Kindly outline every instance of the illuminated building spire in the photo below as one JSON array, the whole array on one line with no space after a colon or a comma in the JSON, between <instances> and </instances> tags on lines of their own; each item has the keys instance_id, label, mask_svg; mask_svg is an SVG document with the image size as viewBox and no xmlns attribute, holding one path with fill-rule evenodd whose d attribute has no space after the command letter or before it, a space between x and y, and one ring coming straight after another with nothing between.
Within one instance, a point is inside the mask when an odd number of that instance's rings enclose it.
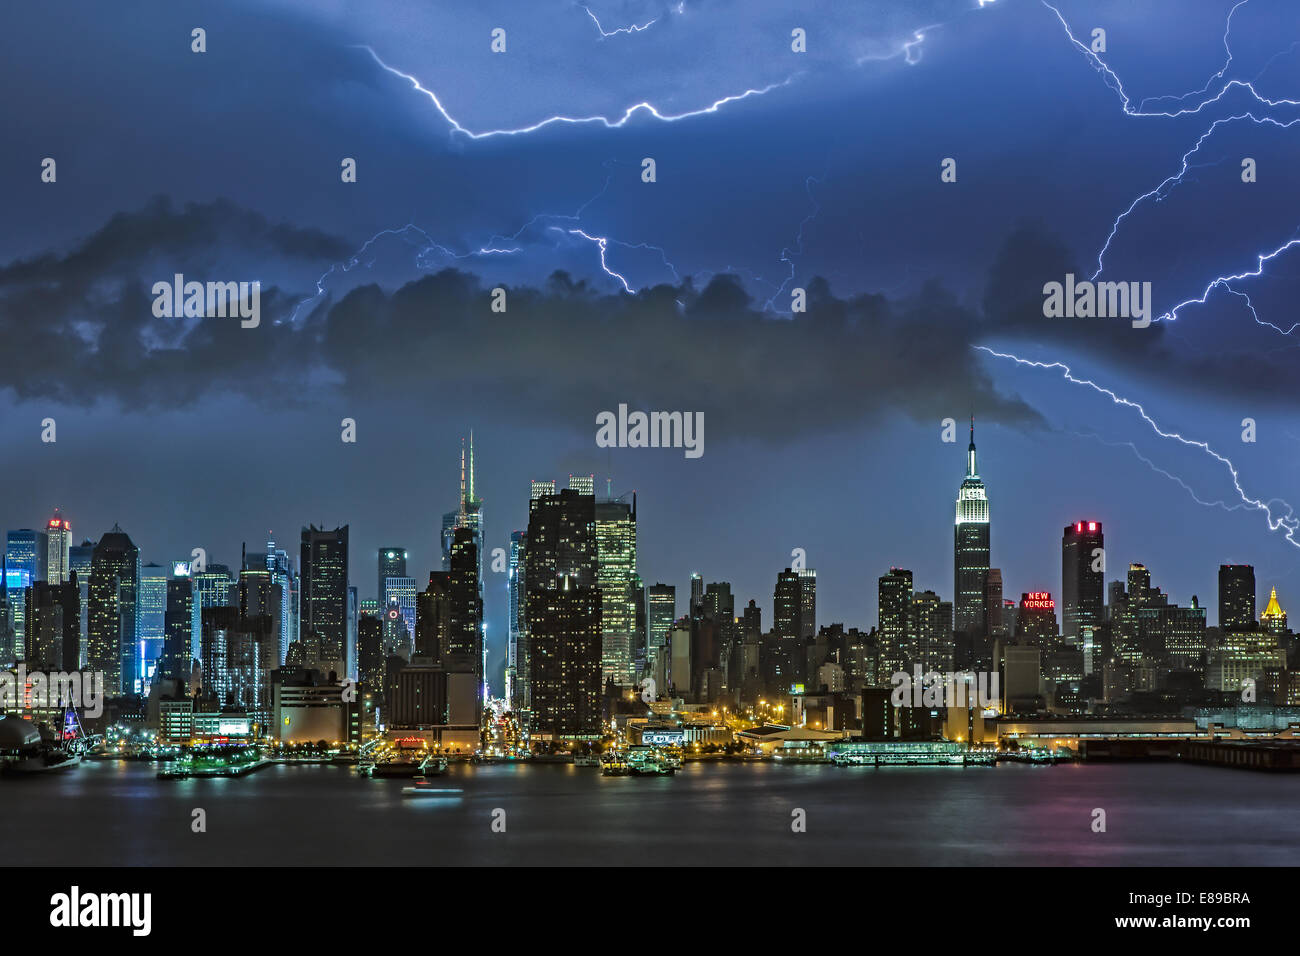
<instances>
[{"instance_id":1,"label":"illuminated building spire","mask_svg":"<svg viewBox=\"0 0 1300 956\"><path fill-rule=\"evenodd\" d=\"M1273 587L1266 608L1261 616L1261 620L1266 630L1276 633L1280 633L1285 630L1287 618L1286 612L1281 607L1278 601L1275 587Z\"/></svg>"},{"instance_id":2,"label":"illuminated building spire","mask_svg":"<svg viewBox=\"0 0 1300 956\"><path fill-rule=\"evenodd\" d=\"M473 433L471 429L469 440L469 461L468 484L467 490L468 496L468 500L471 504L476 501L474 489L474 463L473 440Z\"/></svg>"},{"instance_id":3,"label":"illuminated building spire","mask_svg":"<svg viewBox=\"0 0 1300 956\"><path fill-rule=\"evenodd\" d=\"M986 627L985 593L986 579L990 569L989 520L989 504L984 482L978 477L973 415L970 422L970 440L967 452L967 472L961 484L955 505L954 568L954 626L957 631L978 632Z\"/></svg>"},{"instance_id":4,"label":"illuminated building spire","mask_svg":"<svg viewBox=\"0 0 1300 956\"><path fill-rule=\"evenodd\" d=\"M966 477L971 478L977 477L978 474L976 464L976 448L974 440L974 420L972 415L970 422L970 441L968 447L968 468Z\"/></svg>"}]
</instances>

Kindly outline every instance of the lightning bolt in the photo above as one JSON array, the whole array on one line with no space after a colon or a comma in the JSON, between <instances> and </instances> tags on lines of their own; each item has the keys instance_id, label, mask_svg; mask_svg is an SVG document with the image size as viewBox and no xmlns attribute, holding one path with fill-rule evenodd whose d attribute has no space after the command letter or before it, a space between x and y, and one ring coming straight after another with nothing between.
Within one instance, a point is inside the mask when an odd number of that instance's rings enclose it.
<instances>
[{"instance_id":1,"label":"lightning bolt","mask_svg":"<svg viewBox=\"0 0 1300 956\"><path fill-rule=\"evenodd\" d=\"M1261 276L1266 263L1292 248L1300 244L1300 238L1293 238L1270 252L1258 255L1254 269L1235 274L1217 277L1210 282L1199 297L1183 300L1161 316L1156 320L1172 321L1176 319L1178 313L1182 308L1193 305L1204 305L1211 293L1217 288L1221 287L1234 294L1245 298L1257 323L1282 331L1278 326L1260 320L1248 296L1232 289L1228 283ZM1297 327L1293 325L1291 330L1282 334L1289 334Z\"/></svg>"},{"instance_id":2,"label":"lightning bolt","mask_svg":"<svg viewBox=\"0 0 1300 956\"><path fill-rule=\"evenodd\" d=\"M1206 442L1186 437L1177 432L1168 431L1161 427L1142 405L1088 379L1075 377L1068 366L1060 362L1046 363L1023 358L980 345L971 347L1002 359L1009 359L1020 365L1047 370L1060 370L1066 380L1074 384L1085 386L1111 399L1114 404L1135 410L1158 436L1201 451L1223 465L1230 475L1235 489L1244 506L1264 513L1271 532L1282 531L1286 540L1300 550L1300 541L1296 537L1300 530L1300 519L1288 503L1276 498L1267 502L1250 496L1243 488L1237 467L1225 456L1216 451ZM1273 506L1276 502L1279 512L1285 507L1285 514L1274 515Z\"/></svg>"},{"instance_id":3,"label":"lightning bolt","mask_svg":"<svg viewBox=\"0 0 1300 956\"><path fill-rule=\"evenodd\" d=\"M594 23L603 38L607 38L621 34L633 34L647 30L650 26L659 21L657 17L641 25L633 25L628 27L618 28L608 32L604 29L596 16L589 7L585 6L583 8Z\"/></svg>"},{"instance_id":4,"label":"lightning bolt","mask_svg":"<svg viewBox=\"0 0 1300 956\"><path fill-rule=\"evenodd\" d=\"M1250 0L1241 0L1230 11L1224 35L1224 45L1228 52L1228 59L1223 68L1210 79L1202 90L1178 96L1151 97L1141 100L1136 107L1117 74L1094 52L1074 35L1060 11L1047 0L1041 0L1042 4L1054 14L1064 29L1071 43L1086 56L1093 67L1102 76L1104 84L1119 96L1124 114L1133 117L1157 117L1174 118L1201 112L1204 108L1218 102L1233 89L1245 90L1259 104L1270 108L1282 106L1300 106L1300 100L1282 98L1274 99L1264 96L1253 86L1263 72L1250 81L1235 79L1226 81L1216 94L1207 95L1216 79L1222 79L1232 60L1229 37L1232 15ZM1144 106L1151 99L1173 99L1184 100L1199 93L1206 97L1190 108L1167 111L1145 111Z\"/></svg>"},{"instance_id":5,"label":"lightning bolt","mask_svg":"<svg viewBox=\"0 0 1300 956\"><path fill-rule=\"evenodd\" d=\"M1183 155L1181 168L1177 173L1168 177L1156 187L1139 196L1116 218L1106 239L1097 257L1097 268L1090 279L1095 281L1104 269L1104 258L1123 221L1141 204L1152 197L1158 202L1163 200L1174 187L1180 184L1192 167L1191 160L1205 142L1220 126L1248 119L1257 125L1272 125L1285 129L1300 123L1300 117L1285 122L1269 117L1258 117L1251 113L1246 113L1215 120L1198 139L1193 147Z\"/></svg>"},{"instance_id":6,"label":"lightning bolt","mask_svg":"<svg viewBox=\"0 0 1300 956\"><path fill-rule=\"evenodd\" d=\"M1197 113L1223 99L1233 89L1245 90L1257 104L1270 108L1300 106L1300 100L1266 97L1254 86L1276 59L1294 50L1300 41L1293 42L1288 48L1273 55L1253 80L1224 79L1235 58L1231 46L1232 17L1250 0L1239 0L1228 13L1222 39L1226 57L1223 66L1211 76L1200 90L1184 94L1142 98L1135 107L1120 78L1100 57L1074 35L1060 11L1047 0L1040 2L1056 16L1071 43L1086 56L1103 81L1120 99L1123 111L1127 116L1174 118ZM1097 257L1097 268L1091 277L1094 282L1105 269L1105 257L1121 225L1138 207L1148 200L1162 201L1185 177L1193 167L1191 161L1208 139L1222 126L1247 120L1256 125L1272 125L1286 130L1300 122L1300 117L1285 121L1248 112L1214 120L1182 158L1181 168L1154 188L1138 196L1114 221ZM1188 305L1203 305L1217 287L1243 299L1255 322L1285 335L1293 333L1300 323L1284 331L1279 326L1261 319L1248 294L1232 288L1228 283L1261 276L1264 264L1298 243L1292 240L1270 252L1258 255L1255 270L1216 277L1208 283L1199 297L1184 300L1159 317L1156 321L1175 321L1180 310ZM1146 104L1162 100L1175 100L1180 106L1172 110L1146 110ZM1199 96L1192 106L1183 109L1182 103ZM1222 83L1217 92L1213 92L1216 83Z\"/></svg>"},{"instance_id":7,"label":"lightning bolt","mask_svg":"<svg viewBox=\"0 0 1300 956\"><path fill-rule=\"evenodd\" d=\"M660 247L645 243L630 243L612 239L604 236L593 236L581 229L575 228L564 230L552 225L550 229L578 236L597 245L599 249L600 264L603 272L620 282L626 292L633 293L637 290L632 287L624 275L613 270L607 262L608 247L611 243L628 249L645 249L657 251L665 265L672 273L675 280L680 281L680 277L675 266L667 259L666 252Z\"/></svg>"},{"instance_id":8,"label":"lightning bolt","mask_svg":"<svg viewBox=\"0 0 1300 956\"><path fill-rule=\"evenodd\" d=\"M763 95L791 84L800 74L795 72L782 81L719 98L706 107L675 114L664 113L648 101L643 101L630 106L616 119L598 115L582 117L554 115L525 127L474 131L464 126L451 115L434 92L424 87L417 78L386 64L370 46L358 46L368 53L382 69L409 82L413 89L429 99L454 133L459 133L472 140L479 140L500 136L516 136L535 132L553 125L575 125L598 124L608 129L621 129L636 115L643 112L655 119L668 123L716 113L727 105Z\"/></svg>"},{"instance_id":9,"label":"lightning bolt","mask_svg":"<svg viewBox=\"0 0 1300 956\"><path fill-rule=\"evenodd\" d=\"M1283 335L1290 335L1298 328L1300 328L1300 323L1293 324L1289 329L1283 330L1278 326L1260 319L1260 318L1248 294L1234 289L1225 282L1221 284L1224 289L1233 295L1244 299L1246 305L1254 319L1259 325L1271 328Z\"/></svg>"},{"instance_id":10,"label":"lightning bolt","mask_svg":"<svg viewBox=\"0 0 1300 956\"><path fill-rule=\"evenodd\" d=\"M1136 457L1153 471L1175 482L1183 488L1196 503L1206 507L1218 507L1229 512L1240 511L1248 506L1242 503L1230 505L1221 500L1213 501L1202 500L1188 484L1181 478L1156 465L1153 461L1142 455L1135 444L1131 442L1113 442L1107 441L1095 434L1087 434L1075 432L1076 437L1093 439L1108 447L1128 447Z\"/></svg>"},{"instance_id":11,"label":"lightning bolt","mask_svg":"<svg viewBox=\"0 0 1300 956\"><path fill-rule=\"evenodd\" d=\"M663 248L645 242L633 243L606 236L594 236L579 228L563 228L552 223L556 221L579 223L586 209L606 194L612 181L612 174L607 174L602 188L579 205L572 214L542 213L534 215L515 231L507 235L493 234L481 246L459 253L434 239L423 229L413 223L398 227L381 230L365 241L350 258L333 265L317 279L315 294L303 299L294 309L288 321L295 322L303 308L317 301L326 294L326 283L331 276L348 272L365 262L367 269L374 261L366 261L366 254L375 243L386 237L397 236L419 247L415 257L416 267L422 270L432 269L436 258L453 261L477 257L514 255L524 252L523 246L511 245L536 224L547 223L547 231L578 236L599 246L601 270L620 283L628 293L636 291L624 275L613 270L608 264L607 253L609 245L636 250L656 251L676 282L680 282L680 274ZM608 168L615 161L607 161L604 165Z\"/></svg>"},{"instance_id":12,"label":"lightning bolt","mask_svg":"<svg viewBox=\"0 0 1300 956\"><path fill-rule=\"evenodd\" d=\"M911 39L903 41L898 49L886 54L867 54L857 58L856 65L861 65L868 62L883 62L892 60L902 56L907 66L914 66L922 61L921 47L928 33L939 30L953 22L953 19L923 26L911 31ZM981 9L995 2L995 0L977 0L977 5L961 15Z\"/></svg>"},{"instance_id":13,"label":"lightning bolt","mask_svg":"<svg viewBox=\"0 0 1300 956\"><path fill-rule=\"evenodd\" d=\"M813 206L812 211L800 222L793 249L786 247L782 249L779 260L789 265L789 276L784 279L764 305L764 311L772 309L774 300L782 293L795 276L795 263L792 255L796 256L802 254L805 227L820 213L821 206L812 192L812 183L822 185L823 180L809 175L805 181L805 189Z\"/></svg>"}]
</instances>

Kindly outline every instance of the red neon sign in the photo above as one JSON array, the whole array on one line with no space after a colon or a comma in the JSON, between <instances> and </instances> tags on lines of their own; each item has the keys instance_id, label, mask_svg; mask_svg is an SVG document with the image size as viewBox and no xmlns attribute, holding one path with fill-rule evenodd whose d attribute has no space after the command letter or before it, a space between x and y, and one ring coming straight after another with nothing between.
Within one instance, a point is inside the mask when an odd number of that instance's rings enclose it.
<instances>
[{"instance_id":1,"label":"red neon sign","mask_svg":"<svg viewBox=\"0 0 1300 956\"><path fill-rule=\"evenodd\" d=\"M1054 609L1055 604L1051 596L1050 592L1028 592L1022 596L1021 609Z\"/></svg>"}]
</instances>

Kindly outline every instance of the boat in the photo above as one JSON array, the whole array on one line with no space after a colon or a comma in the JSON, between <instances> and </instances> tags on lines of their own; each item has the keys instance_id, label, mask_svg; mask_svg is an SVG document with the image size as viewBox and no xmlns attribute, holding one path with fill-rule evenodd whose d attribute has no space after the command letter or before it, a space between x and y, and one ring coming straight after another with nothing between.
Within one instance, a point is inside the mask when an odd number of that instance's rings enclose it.
<instances>
[{"instance_id":1,"label":"boat","mask_svg":"<svg viewBox=\"0 0 1300 956\"><path fill-rule=\"evenodd\" d=\"M412 746L406 740L398 742L394 748L377 756L374 760L359 764L358 771L364 775L375 777L424 777L444 774L448 767L448 759L444 756L430 753L421 740L420 745Z\"/></svg>"},{"instance_id":2,"label":"boat","mask_svg":"<svg viewBox=\"0 0 1300 956\"><path fill-rule=\"evenodd\" d=\"M671 775L675 774L677 767L672 760L658 748L646 745L638 745L630 748L626 758L629 773L636 776L655 775Z\"/></svg>"},{"instance_id":3,"label":"boat","mask_svg":"<svg viewBox=\"0 0 1300 956\"><path fill-rule=\"evenodd\" d=\"M585 767L597 767L601 766L601 761L598 755L575 755L573 762L574 766Z\"/></svg>"},{"instance_id":4,"label":"boat","mask_svg":"<svg viewBox=\"0 0 1300 956\"><path fill-rule=\"evenodd\" d=\"M397 753L391 755L387 755L376 760L370 769L370 776L395 778L400 777L412 777L421 776L426 773L426 766L432 758L419 754L414 755Z\"/></svg>"},{"instance_id":5,"label":"boat","mask_svg":"<svg viewBox=\"0 0 1300 956\"><path fill-rule=\"evenodd\" d=\"M51 748L41 752L27 755L5 764L6 771L16 774L30 774L69 769L79 764L82 759L81 753L71 752L58 748Z\"/></svg>"},{"instance_id":6,"label":"boat","mask_svg":"<svg viewBox=\"0 0 1300 956\"><path fill-rule=\"evenodd\" d=\"M461 788L440 788L432 786L432 782L423 776L416 776L412 781L413 785L401 789L404 795L443 797L457 797L463 793Z\"/></svg>"},{"instance_id":7,"label":"boat","mask_svg":"<svg viewBox=\"0 0 1300 956\"><path fill-rule=\"evenodd\" d=\"M620 752L613 752L605 756L601 761L602 776L625 776L629 774L630 770L625 754Z\"/></svg>"}]
</instances>

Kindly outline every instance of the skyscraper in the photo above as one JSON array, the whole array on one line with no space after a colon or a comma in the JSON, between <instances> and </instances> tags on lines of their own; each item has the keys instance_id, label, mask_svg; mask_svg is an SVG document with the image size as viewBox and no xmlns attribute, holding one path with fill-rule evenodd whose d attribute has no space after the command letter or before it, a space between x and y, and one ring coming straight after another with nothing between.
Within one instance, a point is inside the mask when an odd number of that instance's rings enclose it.
<instances>
[{"instance_id":1,"label":"skyscraper","mask_svg":"<svg viewBox=\"0 0 1300 956\"><path fill-rule=\"evenodd\" d=\"M164 650L165 634L165 619L167 599L167 586L171 571L155 563L142 566L139 582L138 608L140 657L139 672L142 682L147 682L156 668Z\"/></svg>"},{"instance_id":2,"label":"skyscraper","mask_svg":"<svg viewBox=\"0 0 1300 956\"><path fill-rule=\"evenodd\" d=\"M803 592L802 583L799 573L788 568L778 574L774 595L773 626L775 631L782 639L793 641L801 637L804 629L802 624Z\"/></svg>"},{"instance_id":3,"label":"skyscraper","mask_svg":"<svg viewBox=\"0 0 1300 956\"><path fill-rule=\"evenodd\" d=\"M804 642L815 634L815 572L807 569L797 570L788 568L779 573L774 591L772 644L767 662L767 679L772 690L788 691L791 684L802 682L804 678L803 650Z\"/></svg>"},{"instance_id":4,"label":"skyscraper","mask_svg":"<svg viewBox=\"0 0 1300 956\"><path fill-rule=\"evenodd\" d=\"M195 644L195 621L200 621L200 640L201 636L201 611L194 597L193 581L187 576L181 575L168 579L166 587L166 607L164 619L165 638L162 657L158 666L158 674L162 679L188 681L197 652Z\"/></svg>"},{"instance_id":5,"label":"skyscraper","mask_svg":"<svg viewBox=\"0 0 1300 956\"><path fill-rule=\"evenodd\" d=\"M47 523L46 536L47 540L46 579L51 584L65 583L69 580L71 539L70 524L64 519L56 507L53 517Z\"/></svg>"},{"instance_id":6,"label":"skyscraper","mask_svg":"<svg viewBox=\"0 0 1300 956\"><path fill-rule=\"evenodd\" d=\"M529 647L529 692L531 696L531 726L536 737L555 739L598 736L602 732L601 633L601 604L596 582L595 497L567 489L556 494L544 494L530 500L525 595L526 625Z\"/></svg>"},{"instance_id":7,"label":"skyscraper","mask_svg":"<svg viewBox=\"0 0 1300 956\"><path fill-rule=\"evenodd\" d=\"M647 588L647 624L648 638L647 659L649 663L658 657L668 645L670 632L676 619L675 586L657 583Z\"/></svg>"},{"instance_id":8,"label":"skyscraper","mask_svg":"<svg viewBox=\"0 0 1300 956\"><path fill-rule=\"evenodd\" d=\"M7 656L12 656L14 661L25 659L26 649L25 644L26 592L33 582L30 571L7 569L5 573L5 587L8 624L7 639L9 646Z\"/></svg>"},{"instance_id":9,"label":"skyscraper","mask_svg":"<svg viewBox=\"0 0 1300 956\"><path fill-rule=\"evenodd\" d=\"M291 560L286 550L276 548L274 540L267 540L266 563L273 587L272 594L279 604L279 634L276 664L283 665L287 656L289 645L298 640L298 610L297 577Z\"/></svg>"},{"instance_id":10,"label":"skyscraper","mask_svg":"<svg viewBox=\"0 0 1300 956\"><path fill-rule=\"evenodd\" d=\"M1093 521L1077 521L1064 527L1062 543L1062 636L1072 640L1081 636L1085 627L1099 628L1105 619L1104 542L1102 523Z\"/></svg>"},{"instance_id":11,"label":"skyscraper","mask_svg":"<svg viewBox=\"0 0 1300 956\"><path fill-rule=\"evenodd\" d=\"M595 490L594 485L594 475L578 475L570 474L568 480L568 488L581 494L590 495L594 495Z\"/></svg>"},{"instance_id":12,"label":"skyscraper","mask_svg":"<svg viewBox=\"0 0 1300 956\"><path fill-rule=\"evenodd\" d=\"M508 641L505 696L513 709L523 709L524 705L519 698L520 685L518 676L523 668L521 660L521 649L523 649L524 605L523 601L524 587L523 577L526 559L526 533L516 530L511 533L508 566Z\"/></svg>"},{"instance_id":13,"label":"skyscraper","mask_svg":"<svg viewBox=\"0 0 1300 956\"><path fill-rule=\"evenodd\" d=\"M7 532L5 561L11 626L14 632L14 643L17 659L24 659L25 649L25 590L35 582L46 580L48 547L45 533L29 529L20 529Z\"/></svg>"},{"instance_id":14,"label":"skyscraper","mask_svg":"<svg viewBox=\"0 0 1300 956\"><path fill-rule=\"evenodd\" d=\"M89 644L87 656L88 666L104 673L105 693L114 696L138 692L139 628L137 605L141 569L139 551L125 532L116 523L112 530L104 534L94 549L90 579L89 595L90 609L88 625Z\"/></svg>"},{"instance_id":15,"label":"skyscraper","mask_svg":"<svg viewBox=\"0 0 1300 956\"><path fill-rule=\"evenodd\" d=\"M597 585L601 594L602 660L602 680L625 686L633 683L633 635L636 624L636 611L633 581L636 571L637 543L636 498L633 492L631 504L618 499L595 503L595 534L597 557Z\"/></svg>"},{"instance_id":16,"label":"skyscraper","mask_svg":"<svg viewBox=\"0 0 1300 956\"><path fill-rule=\"evenodd\" d=\"M800 611L799 615L800 629L799 635L801 639L808 640L813 638L816 632L816 571L812 569L800 569L797 573L799 578L800 592Z\"/></svg>"},{"instance_id":17,"label":"skyscraper","mask_svg":"<svg viewBox=\"0 0 1300 956\"><path fill-rule=\"evenodd\" d=\"M482 500L475 494L475 472L473 435L471 431L468 442L468 452L462 439L461 459L460 498L457 511L448 513L443 516L442 532L443 570L450 570L451 551L455 529L466 528L473 530L473 541L478 557L478 577L482 580L483 530Z\"/></svg>"},{"instance_id":18,"label":"skyscraper","mask_svg":"<svg viewBox=\"0 0 1300 956\"><path fill-rule=\"evenodd\" d=\"M301 609L301 636L308 665L344 674L348 658L346 651L349 619L348 608L348 525L331 530L319 529L312 525L302 529L300 559L302 582Z\"/></svg>"},{"instance_id":19,"label":"skyscraper","mask_svg":"<svg viewBox=\"0 0 1300 956\"><path fill-rule=\"evenodd\" d=\"M451 628L451 609L452 601L450 583L450 572L431 572L429 581L425 590L417 594L414 656L440 664L448 654Z\"/></svg>"},{"instance_id":20,"label":"skyscraper","mask_svg":"<svg viewBox=\"0 0 1300 956\"><path fill-rule=\"evenodd\" d=\"M1014 636L1017 643L1036 647L1046 653L1057 649L1059 633L1056 612L1056 604L1049 592L1023 592L1018 609L1016 629Z\"/></svg>"},{"instance_id":21,"label":"skyscraper","mask_svg":"<svg viewBox=\"0 0 1300 956\"><path fill-rule=\"evenodd\" d=\"M400 613L400 618L407 632L404 641L408 647L413 644L416 616L416 606L417 584L415 577L395 576L385 578L383 591L380 596L382 601L383 613L387 621L390 609L396 607Z\"/></svg>"},{"instance_id":22,"label":"skyscraper","mask_svg":"<svg viewBox=\"0 0 1300 956\"><path fill-rule=\"evenodd\" d=\"M915 658L913 662L921 665L923 673L950 671L953 666L954 647L952 622L953 610L950 602L942 601L935 592L927 590L913 595L909 631L915 635Z\"/></svg>"},{"instance_id":23,"label":"skyscraper","mask_svg":"<svg viewBox=\"0 0 1300 956\"><path fill-rule=\"evenodd\" d=\"M46 532L29 529L8 531L6 541L6 563L8 570L20 570L29 572L31 581L42 581L47 580L48 545Z\"/></svg>"},{"instance_id":24,"label":"skyscraper","mask_svg":"<svg viewBox=\"0 0 1300 956\"><path fill-rule=\"evenodd\" d=\"M387 578L392 577L407 578L407 550L400 548L391 547L378 549L378 578L376 595L381 604L386 604L386 591L385 582Z\"/></svg>"},{"instance_id":25,"label":"skyscraper","mask_svg":"<svg viewBox=\"0 0 1300 956\"><path fill-rule=\"evenodd\" d=\"M88 630L89 612L89 581L95 543L86 538L80 545L72 545L69 550L69 574L75 573L80 590L80 638L79 643L81 660L74 665L70 665L78 668L83 667L89 644Z\"/></svg>"},{"instance_id":26,"label":"skyscraper","mask_svg":"<svg viewBox=\"0 0 1300 956\"><path fill-rule=\"evenodd\" d=\"M913 576L910 570L892 567L889 572L878 579L878 636L880 651L879 670L886 680L888 675L905 670L915 657L914 642L911 629L911 609L913 602Z\"/></svg>"},{"instance_id":27,"label":"skyscraper","mask_svg":"<svg viewBox=\"0 0 1300 956\"><path fill-rule=\"evenodd\" d=\"M472 671L477 675L479 688L483 683L483 605L478 574L480 565L477 544L477 529L468 526L456 529L453 540L448 577L450 603L449 632L443 663L449 670Z\"/></svg>"},{"instance_id":28,"label":"skyscraper","mask_svg":"<svg viewBox=\"0 0 1300 956\"><path fill-rule=\"evenodd\" d=\"M53 671L76 669L80 653L80 591L76 580L63 583L51 583L36 581L26 590L26 662L29 668Z\"/></svg>"},{"instance_id":29,"label":"skyscraper","mask_svg":"<svg viewBox=\"0 0 1300 956\"><path fill-rule=\"evenodd\" d=\"M1244 564L1220 565L1218 579L1218 605L1219 627L1223 630L1246 630L1256 627L1256 584L1253 566Z\"/></svg>"},{"instance_id":30,"label":"skyscraper","mask_svg":"<svg viewBox=\"0 0 1300 956\"><path fill-rule=\"evenodd\" d=\"M954 627L962 631L980 631L985 627L984 590L990 563L990 535L989 506L985 486L978 474L974 438L974 426L972 417L967 455L967 470L956 501L954 543Z\"/></svg>"},{"instance_id":31,"label":"skyscraper","mask_svg":"<svg viewBox=\"0 0 1300 956\"><path fill-rule=\"evenodd\" d=\"M1282 637L1287 631L1287 614L1278 601L1276 587L1273 587L1265 609L1260 616L1260 624L1263 630Z\"/></svg>"},{"instance_id":32,"label":"skyscraper","mask_svg":"<svg viewBox=\"0 0 1300 956\"><path fill-rule=\"evenodd\" d=\"M986 635L993 637L1001 636L1004 632L1003 607L1003 580L1000 568L990 568L986 578L985 589Z\"/></svg>"}]
</instances>

